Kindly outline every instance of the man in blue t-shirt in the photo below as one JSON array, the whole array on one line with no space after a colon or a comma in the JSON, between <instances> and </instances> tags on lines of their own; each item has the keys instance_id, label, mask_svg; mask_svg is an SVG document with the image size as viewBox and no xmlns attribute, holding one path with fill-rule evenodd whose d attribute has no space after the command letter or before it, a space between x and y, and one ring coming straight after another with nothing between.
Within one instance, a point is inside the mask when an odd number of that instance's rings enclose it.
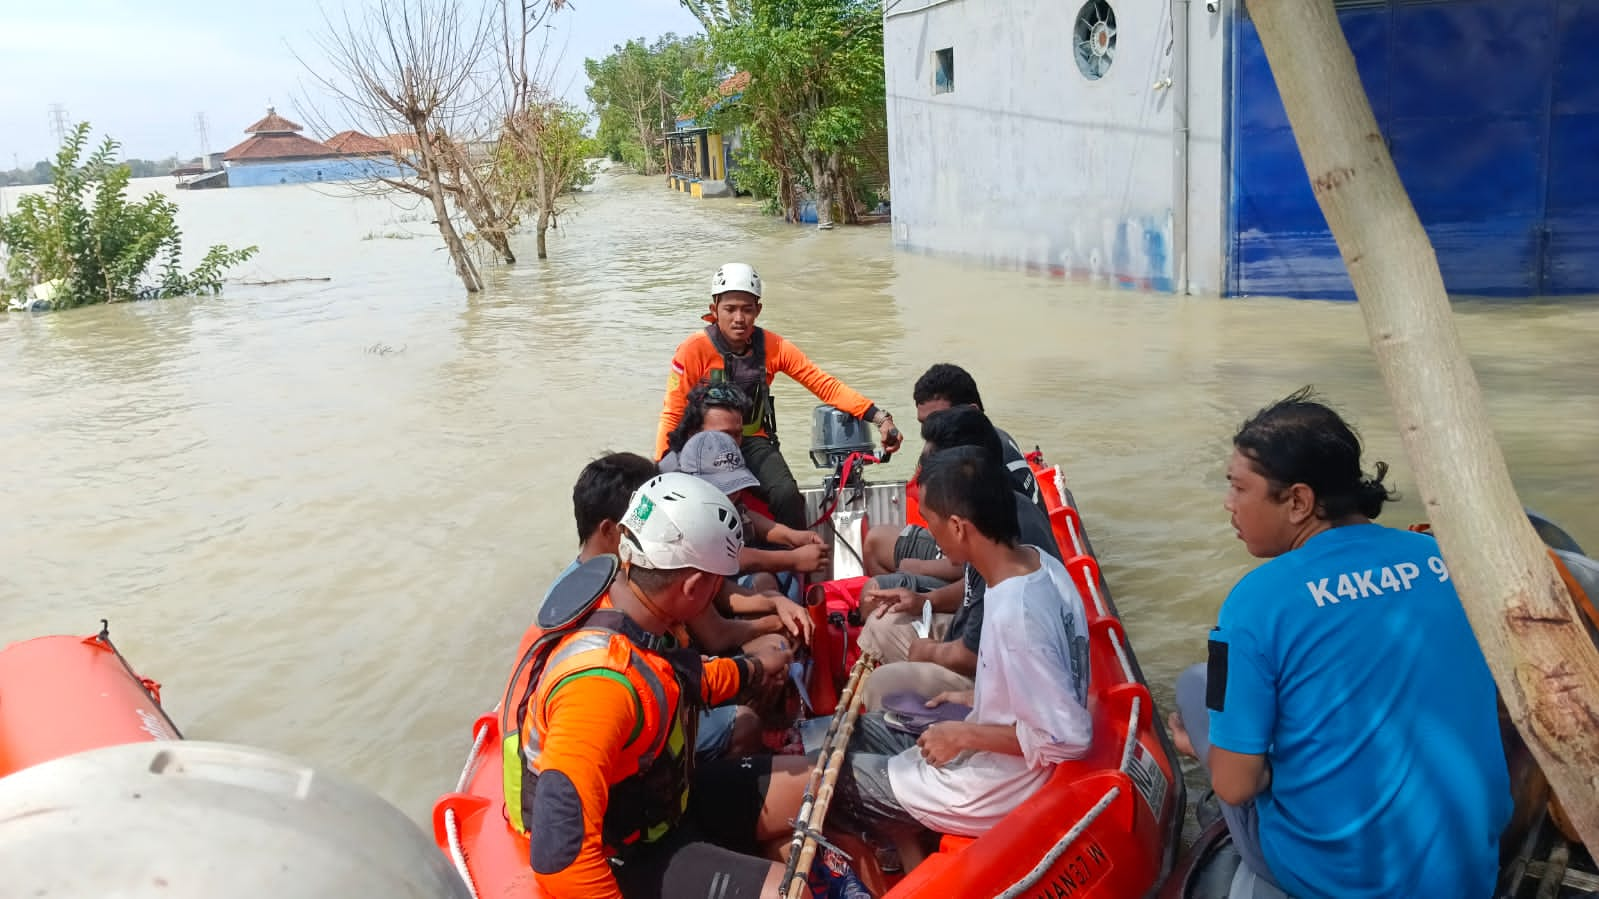
<instances>
[{"instance_id":1,"label":"man in blue t-shirt","mask_svg":"<svg viewBox=\"0 0 1599 899\"><path fill-rule=\"evenodd\" d=\"M1497 714L1496 687L1432 536L1383 527L1369 521L1392 494L1358 471L1358 440L1329 410L1298 396L1268 409L1241 432L1227 474L1233 527L1253 555L1268 559L1230 591L1210 636L1208 665L1193 666L1179 678L1172 729L1177 748L1203 762L1248 874L1264 882L1254 896L1335 897L1440 897L1488 899L1496 887L1499 838L1512 810L1509 781ZM1328 445L1350 458L1328 463ZM1288 472L1263 474L1268 462Z\"/></svg>"}]
</instances>

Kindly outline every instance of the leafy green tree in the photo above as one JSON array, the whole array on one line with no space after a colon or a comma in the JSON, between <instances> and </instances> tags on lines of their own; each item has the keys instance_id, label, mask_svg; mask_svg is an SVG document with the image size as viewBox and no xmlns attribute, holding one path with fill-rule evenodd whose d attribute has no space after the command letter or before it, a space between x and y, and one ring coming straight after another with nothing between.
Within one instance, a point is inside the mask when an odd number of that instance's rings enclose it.
<instances>
[{"instance_id":1,"label":"leafy green tree","mask_svg":"<svg viewBox=\"0 0 1599 899\"><path fill-rule=\"evenodd\" d=\"M752 155L770 171L758 173L763 179L775 181L778 200L790 218L797 218L800 191L808 189L816 199L819 227L831 227L835 210L849 223L860 216L860 170L865 160L863 145L886 131L881 6L872 0L682 0L707 28L715 62L751 76L739 103Z\"/></svg>"},{"instance_id":2,"label":"leafy green tree","mask_svg":"<svg viewBox=\"0 0 1599 899\"><path fill-rule=\"evenodd\" d=\"M602 59L586 59L585 68L591 83L586 92L598 111L596 136L610 157L646 174L655 174L664 168L664 135L674 129L676 114L687 97L696 97L704 94L686 94L685 86L694 83L696 75L709 69L705 39L666 34L649 45L641 38L616 46L611 54Z\"/></svg>"},{"instance_id":3,"label":"leafy green tree","mask_svg":"<svg viewBox=\"0 0 1599 899\"><path fill-rule=\"evenodd\" d=\"M589 117L571 104L561 100L545 98L531 104L520 114L507 120L497 150L496 167L502 184L513 185L517 192L515 202L533 215L538 259L547 259L547 233L567 207L571 192L591 182L592 177L586 162L589 140L584 133Z\"/></svg>"},{"instance_id":4,"label":"leafy green tree","mask_svg":"<svg viewBox=\"0 0 1599 899\"><path fill-rule=\"evenodd\" d=\"M115 161L119 143L108 137L84 160L90 127L79 123L58 152L53 168L52 190L19 198L15 213L0 219L0 244L6 251L6 268L0 284L0 297L21 298L35 285L50 283L55 288L49 304L56 309L148 298L208 294L219 291L225 271L249 259L258 251L254 246L236 250L219 245L211 247L198 267L186 274L180 269L181 233L176 223L177 206L167 197L153 193L138 202L128 202L126 195L130 174L128 167Z\"/></svg>"}]
</instances>

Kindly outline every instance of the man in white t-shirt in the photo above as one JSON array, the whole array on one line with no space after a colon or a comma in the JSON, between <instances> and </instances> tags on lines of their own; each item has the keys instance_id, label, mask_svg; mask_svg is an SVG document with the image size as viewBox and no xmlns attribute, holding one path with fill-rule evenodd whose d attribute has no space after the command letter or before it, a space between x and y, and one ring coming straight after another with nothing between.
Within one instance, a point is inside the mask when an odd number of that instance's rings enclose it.
<instances>
[{"instance_id":1,"label":"man in white t-shirt","mask_svg":"<svg viewBox=\"0 0 1599 899\"><path fill-rule=\"evenodd\" d=\"M914 737L876 712L859 719L847 769L839 781L837 809L853 826L870 830L895 842L907 871L924 857L929 831L979 836L1028 799L1046 782L1055 764L1083 756L1092 742L1092 721L1086 706L1089 673L1085 604L1063 566L1047 553L1019 542L1019 527L1009 479L999 460L982 447L963 447L934 454L923 462L921 504L929 529L948 558L973 566L988 584L974 690L929 697L928 708L954 701L972 706L964 720L937 722Z\"/></svg>"}]
</instances>

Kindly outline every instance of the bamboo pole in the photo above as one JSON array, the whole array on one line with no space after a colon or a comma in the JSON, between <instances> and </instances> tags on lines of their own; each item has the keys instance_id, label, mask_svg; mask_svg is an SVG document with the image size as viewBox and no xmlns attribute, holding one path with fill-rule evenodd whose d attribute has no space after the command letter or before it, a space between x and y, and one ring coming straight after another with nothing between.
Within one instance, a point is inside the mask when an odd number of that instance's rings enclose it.
<instances>
[{"instance_id":1,"label":"bamboo pole","mask_svg":"<svg viewBox=\"0 0 1599 899\"><path fill-rule=\"evenodd\" d=\"M858 659L844 690L821 749L796 820L796 827L784 876L781 894L788 899L799 899L807 889L807 881L817 847L814 835L822 830L835 786L847 752L848 744L861 709L865 686L878 660L872 653L864 653Z\"/></svg>"},{"instance_id":2,"label":"bamboo pole","mask_svg":"<svg viewBox=\"0 0 1599 899\"><path fill-rule=\"evenodd\" d=\"M1599 851L1599 654L1577 616L1568 593L1524 513L1488 419L1479 385L1454 323L1434 251L1401 182L1358 75L1355 61L1336 17L1333 0L1248 0L1248 6L1276 81L1315 194L1347 266L1418 487L1450 573L1509 712L1589 849Z\"/></svg>"}]
</instances>

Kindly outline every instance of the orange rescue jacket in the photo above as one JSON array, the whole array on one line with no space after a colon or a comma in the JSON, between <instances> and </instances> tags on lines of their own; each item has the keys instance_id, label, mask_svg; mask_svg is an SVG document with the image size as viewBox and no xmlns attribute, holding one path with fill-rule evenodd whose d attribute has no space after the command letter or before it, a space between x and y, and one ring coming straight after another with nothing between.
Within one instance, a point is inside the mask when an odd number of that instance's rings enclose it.
<instances>
[{"instance_id":1,"label":"orange rescue jacket","mask_svg":"<svg viewBox=\"0 0 1599 899\"><path fill-rule=\"evenodd\" d=\"M751 396L753 408L746 420L745 436L772 436L768 406L768 389L778 373L785 374L805 387L822 402L832 405L855 417L869 420L875 416L876 408L872 402L820 368L795 346L775 333L756 327L752 336L752 348L736 358L759 354L764 356L764 384L752 385L733 380ZM655 456L658 460L668 452L668 436L681 421L689 392L697 385L728 369L729 358L734 356L722 342L716 325L712 324L681 343L672 360L657 437Z\"/></svg>"},{"instance_id":2,"label":"orange rescue jacket","mask_svg":"<svg viewBox=\"0 0 1599 899\"><path fill-rule=\"evenodd\" d=\"M676 667L668 653L693 654L691 650L654 650L638 645L629 635L609 628L581 625L558 642L538 678L519 725L523 736L517 760L506 759L528 783L521 785L521 821L530 836L530 858L536 880L547 897L613 899L622 897L608 862L635 844L653 842L669 832L686 804L694 754L694 733L698 705L715 706L736 697L743 682L743 667L731 658L692 661L699 683L686 685L683 658ZM517 798L507 787L507 814L518 817ZM562 784L539 792L537 781L554 776ZM600 602L596 611L612 609L608 594ZM685 691L697 687L695 703Z\"/></svg>"}]
</instances>

